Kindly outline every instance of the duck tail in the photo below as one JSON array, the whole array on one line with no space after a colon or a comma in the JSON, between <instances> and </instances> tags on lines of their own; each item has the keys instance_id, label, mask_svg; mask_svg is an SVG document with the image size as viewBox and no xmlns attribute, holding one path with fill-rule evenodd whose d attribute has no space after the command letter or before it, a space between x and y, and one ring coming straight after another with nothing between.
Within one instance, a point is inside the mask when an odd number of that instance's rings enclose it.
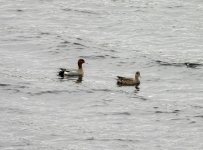
<instances>
[{"instance_id":1,"label":"duck tail","mask_svg":"<svg viewBox=\"0 0 203 150\"><path fill-rule=\"evenodd\" d=\"M117 85L122 85L122 82L118 80L117 83Z\"/></svg>"},{"instance_id":2,"label":"duck tail","mask_svg":"<svg viewBox=\"0 0 203 150\"><path fill-rule=\"evenodd\" d=\"M117 81L117 85L122 85L122 80L118 78Z\"/></svg>"},{"instance_id":3,"label":"duck tail","mask_svg":"<svg viewBox=\"0 0 203 150\"><path fill-rule=\"evenodd\" d=\"M117 85L122 85L122 83L123 77L119 76L117 76Z\"/></svg>"},{"instance_id":4,"label":"duck tail","mask_svg":"<svg viewBox=\"0 0 203 150\"><path fill-rule=\"evenodd\" d=\"M117 80L122 80L123 78L124 77L118 76L117 75Z\"/></svg>"},{"instance_id":5,"label":"duck tail","mask_svg":"<svg viewBox=\"0 0 203 150\"><path fill-rule=\"evenodd\" d=\"M62 77L63 79L64 75L64 70L61 70L58 72L58 76Z\"/></svg>"}]
</instances>

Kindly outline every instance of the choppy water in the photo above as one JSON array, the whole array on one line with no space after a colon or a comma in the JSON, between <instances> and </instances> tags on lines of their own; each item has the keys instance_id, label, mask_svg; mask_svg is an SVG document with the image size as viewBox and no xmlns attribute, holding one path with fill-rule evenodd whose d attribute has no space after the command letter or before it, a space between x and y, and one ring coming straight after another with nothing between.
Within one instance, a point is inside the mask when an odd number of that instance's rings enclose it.
<instances>
[{"instance_id":1,"label":"choppy water","mask_svg":"<svg viewBox=\"0 0 203 150\"><path fill-rule=\"evenodd\" d=\"M77 1L73 0L0 0L0 7L0 109L0 150L132 150L159 150L199 150L203 149L202 139L203 135L203 45L203 2L199 0L141 0L81 0ZM59 67L76 67L77 58L84 58L88 64L84 65L85 74L82 83L77 83L73 80L61 80L56 75ZM118 75L133 75L138 69L141 73L141 81L140 92L133 87L118 87L114 78ZM197 64L187 67L184 63Z\"/></svg>"}]
</instances>

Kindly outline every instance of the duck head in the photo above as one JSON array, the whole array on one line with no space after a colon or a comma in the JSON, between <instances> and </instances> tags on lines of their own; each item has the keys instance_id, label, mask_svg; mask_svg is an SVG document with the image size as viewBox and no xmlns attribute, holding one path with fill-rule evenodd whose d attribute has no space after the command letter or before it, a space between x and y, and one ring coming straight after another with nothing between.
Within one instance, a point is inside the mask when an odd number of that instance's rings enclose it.
<instances>
[{"instance_id":1,"label":"duck head","mask_svg":"<svg viewBox=\"0 0 203 150\"><path fill-rule=\"evenodd\" d=\"M78 67L81 68L82 68L82 64L86 62L85 61L84 59L79 59L78 62Z\"/></svg>"},{"instance_id":2,"label":"duck head","mask_svg":"<svg viewBox=\"0 0 203 150\"><path fill-rule=\"evenodd\" d=\"M135 74L135 77L138 77L136 78L140 77L140 72L138 70Z\"/></svg>"}]
</instances>

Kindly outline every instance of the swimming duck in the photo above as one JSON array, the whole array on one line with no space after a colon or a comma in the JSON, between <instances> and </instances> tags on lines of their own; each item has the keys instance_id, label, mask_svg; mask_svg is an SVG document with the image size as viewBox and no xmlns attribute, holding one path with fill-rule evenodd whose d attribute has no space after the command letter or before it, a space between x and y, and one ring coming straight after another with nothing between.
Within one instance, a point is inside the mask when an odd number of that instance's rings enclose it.
<instances>
[{"instance_id":1,"label":"swimming duck","mask_svg":"<svg viewBox=\"0 0 203 150\"><path fill-rule=\"evenodd\" d=\"M79 59L78 62L78 69L70 69L60 68L60 70L58 74L60 77L69 76L69 77L74 76L81 76L81 78L84 74L84 73L83 69L82 64L86 62L85 61L84 59Z\"/></svg>"},{"instance_id":2,"label":"swimming duck","mask_svg":"<svg viewBox=\"0 0 203 150\"><path fill-rule=\"evenodd\" d=\"M139 71L135 73L135 78L131 78L127 77L117 76L117 84L120 85L131 86L135 86L137 89L140 84L140 79L139 81L140 73Z\"/></svg>"}]
</instances>

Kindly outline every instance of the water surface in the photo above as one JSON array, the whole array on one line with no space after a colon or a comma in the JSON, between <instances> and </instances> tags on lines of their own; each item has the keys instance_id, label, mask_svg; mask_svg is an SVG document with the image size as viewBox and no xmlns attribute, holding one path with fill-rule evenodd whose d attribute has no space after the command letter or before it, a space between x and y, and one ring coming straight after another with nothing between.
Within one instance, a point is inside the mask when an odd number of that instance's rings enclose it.
<instances>
[{"instance_id":1,"label":"water surface","mask_svg":"<svg viewBox=\"0 0 203 150\"><path fill-rule=\"evenodd\" d=\"M151 0L135 1L110 0L96 1L91 0L85 1L61 0L57 1L39 0L34 1L0 0L0 7L0 77L0 134L0 149L5 150L27 149L34 150L44 149L51 150L63 149L78 150L132 150L136 149L143 150L153 149L182 150L198 150L203 149L202 139L203 135L202 121L203 115L203 65L203 3L199 0L190 1L174 0L167 1L159 0L155 1ZM88 64L84 64L85 75L81 83L77 83L76 79L70 80L57 78L57 72L60 67L77 67L76 63L78 58L84 58ZM115 80L117 75L123 75L132 76L138 69L141 73L141 84L139 92L133 87L118 87Z\"/></svg>"}]
</instances>

